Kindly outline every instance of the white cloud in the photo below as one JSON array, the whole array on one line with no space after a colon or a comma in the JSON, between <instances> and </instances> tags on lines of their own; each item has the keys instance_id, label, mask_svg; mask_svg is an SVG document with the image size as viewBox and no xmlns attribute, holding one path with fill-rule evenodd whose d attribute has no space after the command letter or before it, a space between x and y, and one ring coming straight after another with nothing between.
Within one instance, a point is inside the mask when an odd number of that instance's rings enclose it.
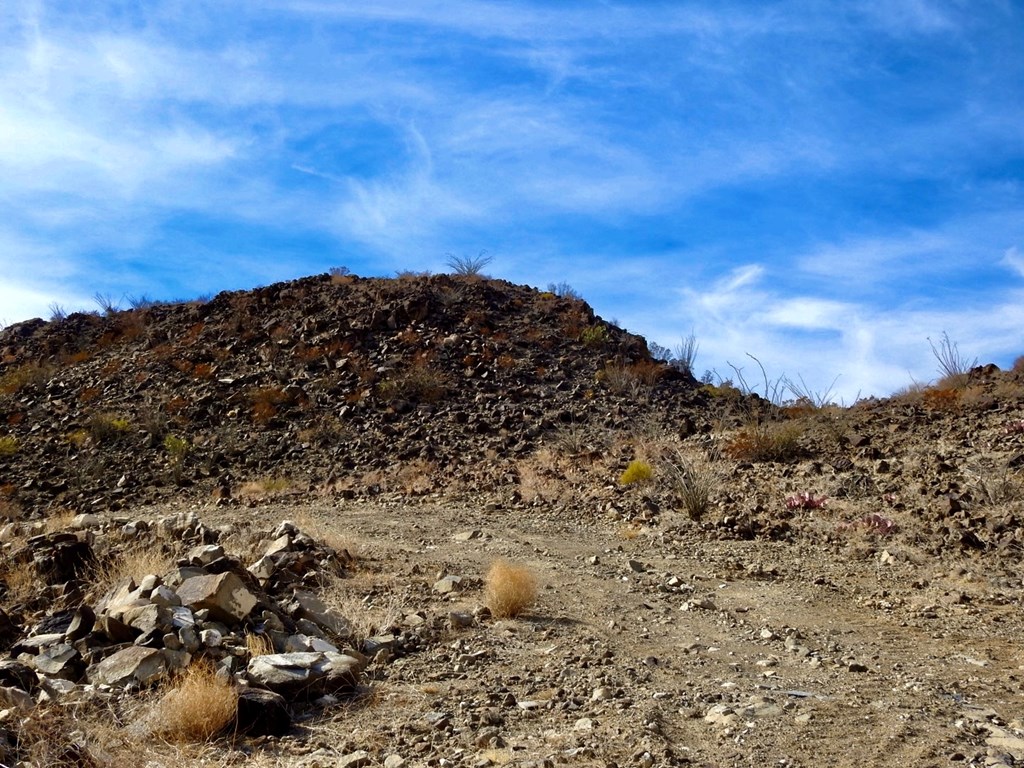
<instances>
[{"instance_id":1,"label":"white cloud","mask_svg":"<svg viewBox=\"0 0 1024 768\"><path fill-rule=\"evenodd\" d=\"M700 344L697 373L714 367L723 378L736 377L729 364L739 367L748 383L763 395L761 372L747 354L756 356L764 365L772 383L783 376L803 378L814 392L825 392L838 374L833 395L849 404L859 396L888 394L913 381L935 380L937 367L926 340L948 331L966 357L1008 364L1022 352L1019 329L1024 326L1024 290L1005 290L974 306L924 306L914 301L882 309L863 302L842 301L806 295L789 295L773 285L769 271L755 264L737 268L705 289L682 288L679 301L654 312L640 306L621 315L627 326L664 345L671 346L692 327Z\"/></svg>"},{"instance_id":2,"label":"white cloud","mask_svg":"<svg viewBox=\"0 0 1024 768\"><path fill-rule=\"evenodd\" d=\"M1017 246L1012 246L1006 250L1000 263L1005 266L1017 272L1019 276L1024 277L1024 255Z\"/></svg>"}]
</instances>

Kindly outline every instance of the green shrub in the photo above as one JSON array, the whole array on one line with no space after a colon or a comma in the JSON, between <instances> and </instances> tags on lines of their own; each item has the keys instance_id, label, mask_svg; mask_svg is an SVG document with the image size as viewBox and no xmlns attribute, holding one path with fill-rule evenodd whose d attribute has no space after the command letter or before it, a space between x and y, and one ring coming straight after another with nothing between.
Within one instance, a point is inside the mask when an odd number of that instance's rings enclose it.
<instances>
[{"instance_id":1,"label":"green shrub","mask_svg":"<svg viewBox=\"0 0 1024 768\"><path fill-rule=\"evenodd\" d=\"M648 481L653 477L653 467L648 463L641 460L633 460L622 474L619 479L620 484L626 486Z\"/></svg>"},{"instance_id":2,"label":"green shrub","mask_svg":"<svg viewBox=\"0 0 1024 768\"><path fill-rule=\"evenodd\" d=\"M583 329L579 336L579 340L587 347L599 347L606 343L608 339L608 332L606 327L600 324L596 324Z\"/></svg>"},{"instance_id":3,"label":"green shrub","mask_svg":"<svg viewBox=\"0 0 1024 768\"><path fill-rule=\"evenodd\" d=\"M15 436L0 436L0 456L11 456L17 453L19 446L19 442Z\"/></svg>"},{"instance_id":4,"label":"green shrub","mask_svg":"<svg viewBox=\"0 0 1024 768\"><path fill-rule=\"evenodd\" d=\"M172 461L183 461L186 456L190 453L191 447L187 440L175 435L167 435L163 442L164 448L168 454Z\"/></svg>"},{"instance_id":5,"label":"green shrub","mask_svg":"<svg viewBox=\"0 0 1024 768\"><path fill-rule=\"evenodd\" d=\"M107 413L98 413L91 416L86 425L90 439L96 445L113 442L122 439L131 429L131 424L127 419Z\"/></svg>"}]
</instances>

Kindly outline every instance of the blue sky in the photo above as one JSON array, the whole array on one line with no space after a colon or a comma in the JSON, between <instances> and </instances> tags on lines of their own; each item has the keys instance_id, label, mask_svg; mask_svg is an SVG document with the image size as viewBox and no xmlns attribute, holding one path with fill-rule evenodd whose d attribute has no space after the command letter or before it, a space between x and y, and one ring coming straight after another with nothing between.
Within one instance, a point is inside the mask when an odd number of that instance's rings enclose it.
<instances>
[{"instance_id":1,"label":"blue sky","mask_svg":"<svg viewBox=\"0 0 1024 768\"><path fill-rule=\"evenodd\" d=\"M49 315L47 307L94 308L93 294L187 297L299 277L343 265L361 275L387 275L403 269L445 271L446 254L490 253L492 276L540 286L567 281L605 317L668 347L693 330L701 345L696 367L729 375L732 362L754 383L761 377L747 353L758 356L772 377L800 375L819 392L839 375L834 391L846 401L936 377L928 341L948 332L965 355L1008 366L1024 349L1024 5L1006 0L927 0L731 2L465 2L461 0L68 2L5 0L0 5L0 321Z\"/></svg>"}]
</instances>

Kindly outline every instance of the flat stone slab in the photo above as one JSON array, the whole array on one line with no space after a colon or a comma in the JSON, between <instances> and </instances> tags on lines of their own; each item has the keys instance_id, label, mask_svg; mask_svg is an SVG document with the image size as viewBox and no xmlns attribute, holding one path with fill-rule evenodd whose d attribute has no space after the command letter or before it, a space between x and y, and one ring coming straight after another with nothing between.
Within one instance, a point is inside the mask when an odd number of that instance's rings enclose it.
<instances>
[{"instance_id":1,"label":"flat stone slab","mask_svg":"<svg viewBox=\"0 0 1024 768\"><path fill-rule=\"evenodd\" d=\"M86 673L90 683L97 685L105 684L115 687L123 687L135 682L143 686L151 684L165 675L167 671L167 662L161 650L132 645L125 648L89 667Z\"/></svg>"},{"instance_id":2,"label":"flat stone slab","mask_svg":"<svg viewBox=\"0 0 1024 768\"><path fill-rule=\"evenodd\" d=\"M281 694L287 697L298 695L315 696L353 689L357 683L363 667L363 661L344 654L328 652L295 652L257 656L250 660L247 670L248 677L253 684Z\"/></svg>"}]
</instances>

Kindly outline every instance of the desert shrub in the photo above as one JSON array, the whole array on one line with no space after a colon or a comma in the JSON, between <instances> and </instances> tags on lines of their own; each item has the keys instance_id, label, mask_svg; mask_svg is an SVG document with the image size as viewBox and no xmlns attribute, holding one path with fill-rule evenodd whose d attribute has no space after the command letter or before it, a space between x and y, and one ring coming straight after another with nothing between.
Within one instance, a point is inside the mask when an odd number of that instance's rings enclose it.
<instances>
[{"instance_id":1,"label":"desert shrub","mask_svg":"<svg viewBox=\"0 0 1024 768\"><path fill-rule=\"evenodd\" d=\"M290 399L287 393L279 387L270 386L253 389L249 394L253 419L257 424L266 425L277 415L279 406L288 403Z\"/></svg>"},{"instance_id":2,"label":"desert shrub","mask_svg":"<svg viewBox=\"0 0 1024 768\"><path fill-rule=\"evenodd\" d=\"M191 451L191 446L189 442L183 438L172 434L168 434L163 441L163 446L169 458L171 473L175 482L181 482L183 476L186 460Z\"/></svg>"},{"instance_id":3,"label":"desert shrub","mask_svg":"<svg viewBox=\"0 0 1024 768\"><path fill-rule=\"evenodd\" d=\"M741 431L726 444L723 452L733 459L748 461L785 461L798 457L800 450L799 440L802 435L800 425L792 423L781 423L751 419Z\"/></svg>"},{"instance_id":4,"label":"desert shrub","mask_svg":"<svg viewBox=\"0 0 1024 768\"><path fill-rule=\"evenodd\" d=\"M970 487L973 496L979 504L990 506L1017 501L1024 498L1024 483L1019 472L1015 472L1007 463L999 467L981 468L968 473Z\"/></svg>"},{"instance_id":5,"label":"desert shrub","mask_svg":"<svg viewBox=\"0 0 1024 768\"><path fill-rule=\"evenodd\" d=\"M102 314L109 317L115 315L119 310L119 306L116 300L108 293L104 293L97 291L93 296L93 300L96 304Z\"/></svg>"},{"instance_id":6,"label":"desert shrub","mask_svg":"<svg viewBox=\"0 0 1024 768\"><path fill-rule=\"evenodd\" d=\"M50 369L39 363L32 362L24 364L8 370L0 378L0 394L13 395L28 387L44 383L50 375Z\"/></svg>"},{"instance_id":7,"label":"desert shrub","mask_svg":"<svg viewBox=\"0 0 1024 768\"><path fill-rule=\"evenodd\" d=\"M385 403L400 400L428 403L438 402L448 393L449 383L446 375L425 361L418 360L405 369L394 373L377 385L377 394Z\"/></svg>"},{"instance_id":8,"label":"desert shrub","mask_svg":"<svg viewBox=\"0 0 1024 768\"><path fill-rule=\"evenodd\" d=\"M666 462L663 468L665 475L669 478L671 486L683 509L691 520L700 521L710 509L712 493L718 481L717 474L709 462L695 458L688 459L677 454L674 458Z\"/></svg>"},{"instance_id":9,"label":"desert shrub","mask_svg":"<svg viewBox=\"0 0 1024 768\"><path fill-rule=\"evenodd\" d=\"M953 411L959 409L961 402L961 390L955 387L936 387L925 389L921 395L921 401L924 407L933 411Z\"/></svg>"},{"instance_id":10,"label":"desert shrub","mask_svg":"<svg viewBox=\"0 0 1024 768\"><path fill-rule=\"evenodd\" d=\"M19 442L17 438L9 435L0 436L0 456L13 456L18 452L19 446Z\"/></svg>"},{"instance_id":11,"label":"desert shrub","mask_svg":"<svg viewBox=\"0 0 1024 768\"><path fill-rule=\"evenodd\" d=\"M181 462L191 452L191 447L188 441L175 435L169 434L164 438L163 445L172 462Z\"/></svg>"},{"instance_id":12,"label":"desert shrub","mask_svg":"<svg viewBox=\"0 0 1024 768\"><path fill-rule=\"evenodd\" d=\"M564 281L557 283L550 283L547 287L546 293L542 294L542 298L547 295L573 300L581 301L583 297L580 293L573 288L569 283Z\"/></svg>"},{"instance_id":13,"label":"desert shrub","mask_svg":"<svg viewBox=\"0 0 1024 768\"><path fill-rule=\"evenodd\" d=\"M874 536L885 537L891 535L897 531L897 526L894 521L877 513L870 513L851 521L842 522L837 525L837 530L844 532L860 531Z\"/></svg>"},{"instance_id":14,"label":"desert shrub","mask_svg":"<svg viewBox=\"0 0 1024 768\"><path fill-rule=\"evenodd\" d=\"M347 267L342 266L331 267L329 271L331 283L335 285L346 285L352 283L355 279L355 277Z\"/></svg>"},{"instance_id":15,"label":"desert shrub","mask_svg":"<svg viewBox=\"0 0 1024 768\"><path fill-rule=\"evenodd\" d=\"M87 592L91 598L98 598L115 585L128 578L138 581L149 575L164 575L175 565L175 555L168 546L151 541L134 541L129 544L112 548L97 557L86 580L88 584Z\"/></svg>"},{"instance_id":16,"label":"desert shrub","mask_svg":"<svg viewBox=\"0 0 1024 768\"><path fill-rule=\"evenodd\" d=\"M594 324L583 329L579 334L579 341L589 348L595 348L600 347L606 343L609 337L607 329L603 324Z\"/></svg>"},{"instance_id":17,"label":"desert shrub","mask_svg":"<svg viewBox=\"0 0 1024 768\"><path fill-rule=\"evenodd\" d=\"M243 483L238 492L240 496L252 498L266 498L284 494L292 490L293 484L289 478L281 476L269 476Z\"/></svg>"},{"instance_id":18,"label":"desert shrub","mask_svg":"<svg viewBox=\"0 0 1024 768\"><path fill-rule=\"evenodd\" d=\"M114 442L122 438L130 432L131 425L128 420L110 413L95 413L88 420L86 426L89 437L93 443L97 445Z\"/></svg>"},{"instance_id":19,"label":"desert shrub","mask_svg":"<svg viewBox=\"0 0 1024 768\"><path fill-rule=\"evenodd\" d=\"M743 395L742 391L729 380L724 380L717 384L709 383L705 383L700 390L713 399L737 403L742 399Z\"/></svg>"},{"instance_id":20,"label":"desert shrub","mask_svg":"<svg viewBox=\"0 0 1024 768\"><path fill-rule=\"evenodd\" d=\"M598 378L610 391L634 398L641 396L644 392L652 387L665 371L664 365L654 361L641 361L634 364L608 363L603 370L599 372Z\"/></svg>"},{"instance_id":21,"label":"desert shrub","mask_svg":"<svg viewBox=\"0 0 1024 768\"><path fill-rule=\"evenodd\" d=\"M49 704L40 706L5 720L6 741L12 749L8 752L6 765L54 768L99 768L110 764L105 750L92 743L97 728L95 722L88 722L88 729L84 729L80 711L62 704Z\"/></svg>"},{"instance_id":22,"label":"desert shrub","mask_svg":"<svg viewBox=\"0 0 1024 768\"><path fill-rule=\"evenodd\" d=\"M272 638L269 635L246 632L245 636L246 648L250 657L270 655L274 654L275 650Z\"/></svg>"},{"instance_id":23,"label":"desert shrub","mask_svg":"<svg viewBox=\"0 0 1024 768\"><path fill-rule=\"evenodd\" d=\"M225 731L234 720L237 712L238 691L231 683L219 677L211 666L204 664L195 664L188 668L163 695L157 703L154 713L154 730L157 735L174 742L204 742Z\"/></svg>"},{"instance_id":24,"label":"desert shrub","mask_svg":"<svg viewBox=\"0 0 1024 768\"><path fill-rule=\"evenodd\" d=\"M653 468L648 462L638 459L632 461L620 476L619 480L620 484L626 486L648 481L654 476Z\"/></svg>"},{"instance_id":25,"label":"desert shrub","mask_svg":"<svg viewBox=\"0 0 1024 768\"><path fill-rule=\"evenodd\" d=\"M673 350L655 343L649 343L649 351L653 359L664 361L679 371L692 375L699 346L695 335L692 331L688 336L682 338L680 342Z\"/></svg>"},{"instance_id":26,"label":"desert shrub","mask_svg":"<svg viewBox=\"0 0 1024 768\"><path fill-rule=\"evenodd\" d=\"M938 345L928 339L933 355L938 363L938 371L940 375L939 387L944 388L961 389L967 385L970 370L978 365L978 359L969 360L960 353L956 342L951 341L947 333L943 331L941 339Z\"/></svg>"},{"instance_id":27,"label":"desert shrub","mask_svg":"<svg viewBox=\"0 0 1024 768\"><path fill-rule=\"evenodd\" d=\"M534 575L527 567L513 564L504 560L494 562L487 573L485 591L487 605L493 616L500 618L509 618L518 616L527 610L536 598L537 584Z\"/></svg>"},{"instance_id":28,"label":"desert shrub","mask_svg":"<svg viewBox=\"0 0 1024 768\"><path fill-rule=\"evenodd\" d=\"M479 277L483 276L483 269L493 261L493 257L487 256L485 250L481 250L477 256L460 256L450 253L446 255L446 263L455 275L463 277Z\"/></svg>"}]
</instances>

